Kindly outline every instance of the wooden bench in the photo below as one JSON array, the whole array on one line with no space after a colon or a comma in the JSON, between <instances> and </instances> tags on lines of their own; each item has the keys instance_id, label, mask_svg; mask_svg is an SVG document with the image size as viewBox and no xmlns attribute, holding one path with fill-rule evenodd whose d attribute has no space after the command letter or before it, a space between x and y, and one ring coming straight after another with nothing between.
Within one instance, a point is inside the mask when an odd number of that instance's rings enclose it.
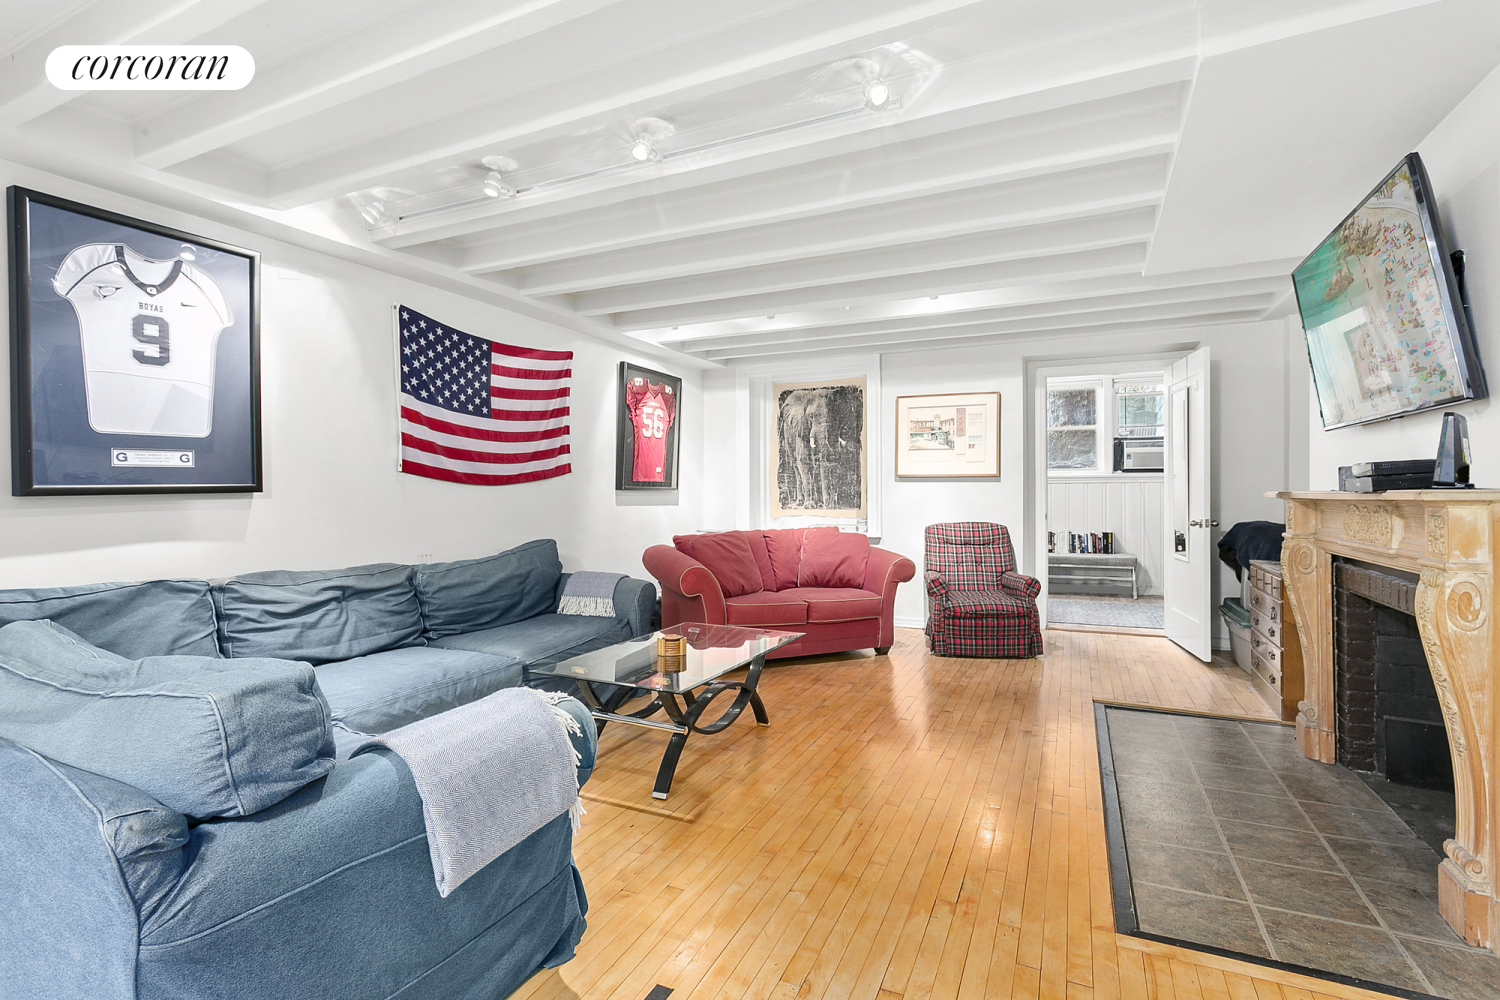
<instances>
[{"instance_id":1,"label":"wooden bench","mask_svg":"<svg viewBox=\"0 0 1500 1000\"><path fill-rule=\"evenodd\" d=\"M1129 587L1132 598L1138 598L1137 560L1133 555L1124 553L1049 553L1049 593L1053 584Z\"/></svg>"}]
</instances>

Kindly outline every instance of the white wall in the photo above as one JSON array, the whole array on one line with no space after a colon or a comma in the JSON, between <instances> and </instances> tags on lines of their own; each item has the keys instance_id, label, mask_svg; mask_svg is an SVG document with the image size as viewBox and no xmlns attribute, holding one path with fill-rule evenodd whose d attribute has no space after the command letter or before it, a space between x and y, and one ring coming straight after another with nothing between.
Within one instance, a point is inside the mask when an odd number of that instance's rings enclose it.
<instances>
[{"instance_id":1,"label":"white wall","mask_svg":"<svg viewBox=\"0 0 1500 1000\"><path fill-rule=\"evenodd\" d=\"M883 495L883 529L879 545L909 556L921 567L924 526L941 521L992 520L1008 525L1023 571L1035 565L1025 524L1027 481L1025 380L1028 362L1106 360L1209 345L1212 349L1213 516L1222 521L1216 537L1238 520L1282 519L1281 503L1263 497L1265 491L1305 488L1306 391L1300 329L1293 323L1277 322L1166 331L1157 334L1016 341L981 347L885 355L882 360L882 410L886 428L895 426L896 396L917 394L998 390L1001 394L1001 476L994 480L897 480L888 472L873 484ZM732 373L714 373L705 379L705 412L715 416L702 466L709 484L703 519L715 527L752 527L744 515L750 507L730 484L744 481L737 465L741 454L730 437L734 381ZM925 602L918 582L901 585L896 606L897 624L919 626L925 620ZM1216 571L1215 601L1240 592L1232 573L1221 564Z\"/></svg>"},{"instance_id":2,"label":"white wall","mask_svg":"<svg viewBox=\"0 0 1500 1000\"><path fill-rule=\"evenodd\" d=\"M700 525L701 513L702 408L698 373L635 357L591 338L472 299L0 161L0 184L22 185L260 251L263 255L261 333L265 493L255 495L126 497L0 497L0 587L25 587L172 576L211 577L269 568L329 568L375 561L445 560L478 556L540 536L558 539L565 568L619 571L648 579L639 561L645 547ZM463 486L398 474L392 303L398 300L469 332L524 346L574 350L572 474L544 482L502 487ZM628 358L684 377L681 490L677 494L617 495L614 486L614 430L617 363ZM10 448L8 407L0 447Z\"/></svg>"},{"instance_id":3,"label":"white wall","mask_svg":"<svg viewBox=\"0 0 1500 1000\"><path fill-rule=\"evenodd\" d=\"M1444 227L1453 248L1466 250L1466 277L1480 357L1493 394L1500 394L1500 72L1498 68L1459 104L1418 147L1432 181ZM1454 412L1467 416L1473 460L1470 479L1483 487L1500 487L1500 413L1493 398L1374 424L1324 431L1314 395L1310 401L1309 478L1312 489L1337 489L1337 467L1365 461L1435 457L1443 413ZM1330 231L1354 205L1329 205L1327 227Z\"/></svg>"},{"instance_id":4,"label":"white wall","mask_svg":"<svg viewBox=\"0 0 1500 1000\"><path fill-rule=\"evenodd\" d=\"M1158 474L1121 474L1106 478L1052 478L1048 480L1047 529L1055 534L1058 552L1067 553L1068 532L1084 533L1111 531L1116 534L1116 551L1135 555L1137 563L1137 581L1141 594L1161 594L1165 561L1163 498L1163 477Z\"/></svg>"}]
</instances>

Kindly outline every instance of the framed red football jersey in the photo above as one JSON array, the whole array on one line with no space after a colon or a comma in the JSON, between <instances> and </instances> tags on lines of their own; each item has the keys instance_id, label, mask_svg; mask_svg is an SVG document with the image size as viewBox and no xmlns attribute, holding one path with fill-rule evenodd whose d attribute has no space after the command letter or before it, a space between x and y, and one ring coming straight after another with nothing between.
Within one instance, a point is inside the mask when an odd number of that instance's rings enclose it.
<instances>
[{"instance_id":1,"label":"framed red football jersey","mask_svg":"<svg viewBox=\"0 0 1500 1000\"><path fill-rule=\"evenodd\" d=\"M620 407L617 428L617 489L676 489L678 482L678 470L681 379L622 361L620 368Z\"/></svg>"}]
</instances>

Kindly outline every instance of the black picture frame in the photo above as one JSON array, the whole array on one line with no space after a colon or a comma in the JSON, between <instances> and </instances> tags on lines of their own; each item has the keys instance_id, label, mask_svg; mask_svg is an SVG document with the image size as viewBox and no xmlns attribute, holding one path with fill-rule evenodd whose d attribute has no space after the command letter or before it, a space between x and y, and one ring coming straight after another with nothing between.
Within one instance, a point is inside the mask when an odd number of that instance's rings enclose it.
<instances>
[{"instance_id":1,"label":"black picture frame","mask_svg":"<svg viewBox=\"0 0 1500 1000\"><path fill-rule=\"evenodd\" d=\"M260 254L252 251L22 187L9 186L6 193L9 240L12 490L14 496L210 493L253 493L263 491L259 345ZM58 283L72 281L65 295Z\"/></svg>"},{"instance_id":2,"label":"black picture frame","mask_svg":"<svg viewBox=\"0 0 1500 1000\"><path fill-rule=\"evenodd\" d=\"M677 490L679 481L681 402L682 380L678 377L622 361L619 366L617 421L616 489L622 491ZM639 393L641 387L634 384L637 379L644 380L646 390L656 389L657 402L667 400L672 410L659 437L662 443L661 480L635 478L641 469L637 462L637 412L642 408L632 405L631 391L634 386ZM660 422L660 406L651 406L655 413L654 425ZM644 472L647 477L656 474L654 466ZM643 454L643 458L649 463L650 456Z\"/></svg>"}]
</instances>

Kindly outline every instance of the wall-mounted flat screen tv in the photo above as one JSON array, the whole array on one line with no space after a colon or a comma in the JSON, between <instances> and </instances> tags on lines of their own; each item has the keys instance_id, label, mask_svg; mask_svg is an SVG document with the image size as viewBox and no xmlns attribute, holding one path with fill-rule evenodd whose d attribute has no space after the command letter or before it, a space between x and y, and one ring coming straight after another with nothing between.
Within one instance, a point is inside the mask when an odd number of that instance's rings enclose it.
<instances>
[{"instance_id":1,"label":"wall-mounted flat screen tv","mask_svg":"<svg viewBox=\"0 0 1500 1000\"><path fill-rule=\"evenodd\" d=\"M1461 301L1458 282L1421 158L1415 152L1407 156L1292 273L1324 429L1388 419L1487 396L1486 382Z\"/></svg>"}]
</instances>

